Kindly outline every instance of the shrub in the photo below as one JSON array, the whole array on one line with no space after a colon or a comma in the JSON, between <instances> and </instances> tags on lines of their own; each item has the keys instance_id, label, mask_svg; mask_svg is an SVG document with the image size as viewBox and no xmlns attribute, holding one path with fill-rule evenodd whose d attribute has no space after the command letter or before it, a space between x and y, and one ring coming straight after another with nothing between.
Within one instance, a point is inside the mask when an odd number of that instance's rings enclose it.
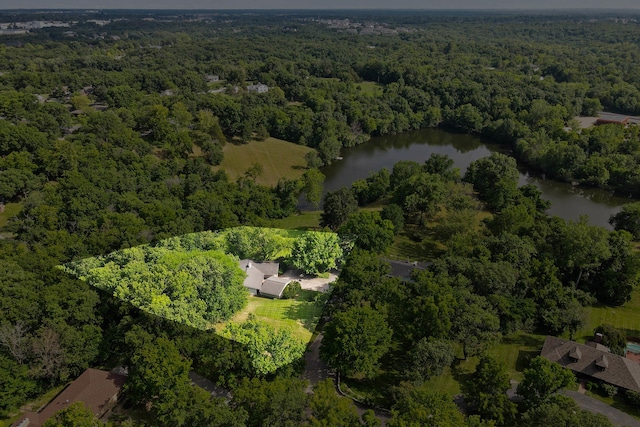
<instances>
[{"instance_id":1,"label":"shrub","mask_svg":"<svg viewBox=\"0 0 640 427\"><path fill-rule=\"evenodd\" d=\"M611 385L609 384L603 383L599 385L601 389L608 397L613 397L617 394L618 390L616 386Z\"/></svg>"},{"instance_id":2,"label":"shrub","mask_svg":"<svg viewBox=\"0 0 640 427\"><path fill-rule=\"evenodd\" d=\"M300 292L302 288L301 289L301 284L297 281L292 281L294 282L289 283L285 289L284 290L282 296L283 299L291 299L296 297Z\"/></svg>"},{"instance_id":3,"label":"shrub","mask_svg":"<svg viewBox=\"0 0 640 427\"><path fill-rule=\"evenodd\" d=\"M632 390L626 390L625 393L625 397L628 402L634 405L639 406L640 406L640 393Z\"/></svg>"}]
</instances>

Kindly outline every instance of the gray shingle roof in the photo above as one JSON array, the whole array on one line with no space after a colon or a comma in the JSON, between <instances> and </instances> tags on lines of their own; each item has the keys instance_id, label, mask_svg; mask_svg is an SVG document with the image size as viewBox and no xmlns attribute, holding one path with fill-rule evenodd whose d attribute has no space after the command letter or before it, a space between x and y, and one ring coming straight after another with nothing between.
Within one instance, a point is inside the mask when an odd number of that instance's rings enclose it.
<instances>
[{"instance_id":1,"label":"gray shingle roof","mask_svg":"<svg viewBox=\"0 0 640 427\"><path fill-rule=\"evenodd\" d=\"M292 280L288 278L275 277L271 277L264 281L262 285L261 291L261 295L265 295L280 298L283 292L286 287Z\"/></svg>"},{"instance_id":2,"label":"gray shingle roof","mask_svg":"<svg viewBox=\"0 0 640 427\"><path fill-rule=\"evenodd\" d=\"M583 374L619 387L640 392L640 364L632 360L585 345L555 337L547 336L541 354L545 358L568 368L577 373ZM577 351L582 356L577 359L573 357Z\"/></svg>"}]
</instances>

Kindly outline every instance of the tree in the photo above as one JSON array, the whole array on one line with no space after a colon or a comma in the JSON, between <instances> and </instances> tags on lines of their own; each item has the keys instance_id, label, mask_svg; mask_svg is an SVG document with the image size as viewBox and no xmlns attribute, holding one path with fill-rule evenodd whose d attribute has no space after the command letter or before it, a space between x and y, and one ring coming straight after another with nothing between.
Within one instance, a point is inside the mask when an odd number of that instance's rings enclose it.
<instances>
[{"instance_id":1,"label":"tree","mask_svg":"<svg viewBox=\"0 0 640 427\"><path fill-rule=\"evenodd\" d=\"M519 175L515 159L504 154L494 152L489 157L485 157L471 163L464 177L465 181L471 183L479 194L480 198L486 201L490 209L497 211L508 206L517 195L517 186Z\"/></svg>"},{"instance_id":2,"label":"tree","mask_svg":"<svg viewBox=\"0 0 640 427\"><path fill-rule=\"evenodd\" d=\"M626 336L620 330L609 324L602 324L595 328L594 333L598 334L598 333L602 334L602 344L606 346L610 349L612 353L622 356L624 356L626 351L627 341Z\"/></svg>"},{"instance_id":3,"label":"tree","mask_svg":"<svg viewBox=\"0 0 640 427\"><path fill-rule=\"evenodd\" d=\"M327 323L320 351L322 357L329 366L338 370L341 374L349 376L362 375L370 378L376 375L380 360L389 350L391 343L392 331L389 327L383 315L371 308L366 307L353 307L338 313Z\"/></svg>"},{"instance_id":4,"label":"tree","mask_svg":"<svg viewBox=\"0 0 640 427\"><path fill-rule=\"evenodd\" d=\"M292 363L304 355L305 346L303 342L294 337L289 329L276 330L268 324L258 321L252 313L248 319L241 324L229 323L223 332L223 335L245 345L253 367L258 375L264 376L273 372L282 367Z\"/></svg>"},{"instance_id":5,"label":"tree","mask_svg":"<svg viewBox=\"0 0 640 427\"><path fill-rule=\"evenodd\" d=\"M291 252L290 261L295 268L302 270L306 274L316 274L324 273L331 269L336 268L337 262L341 260L343 253L338 235L334 233L316 232L308 232L295 239Z\"/></svg>"},{"instance_id":6,"label":"tree","mask_svg":"<svg viewBox=\"0 0 640 427\"><path fill-rule=\"evenodd\" d=\"M396 390L396 402L392 408L392 417L387 424L390 427L418 427L422 426L445 427L459 427L465 425L465 421L463 416L449 395L442 393L433 393L425 386L417 387L403 382Z\"/></svg>"},{"instance_id":7,"label":"tree","mask_svg":"<svg viewBox=\"0 0 640 427\"><path fill-rule=\"evenodd\" d=\"M510 401L506 392L511 386L508 376L503 365L489 356L483 355L480 359L475 372L469 380L463 385L465 400L483 419L494 420L498 426L507 426L514 425L517 409L516 405Z\"/></svg>"},{"instance_id":8,"label":"tree","mask_svg":"<svg viewBox=\"0 0 640 427\"><path fill-rule=\"evenodd\" d=\"M393 230L395 235L400 234L404 228L404 217L402 209L398 204L391 204L385 205L380 214L382 219L391 221L393 225Z\"/></svg>"},{"instance_id":9,"label":"tree","mask_svg":"<svg viewBox=\"0 0 640 427\"><path fill-rule=\"evenodd\" d=\"M613 427L613 425L605 415L593 413L587 410L581 409L571 398L563 396L556 396L549 401L527 411L523 414L521 425L524 427L547 427L552 426L575 427Z\"/></svg>"},{"instance_id":10,"label":"tree","mask_svg":"<svg viewBox=\"0 0 640 427\"><path fill-rule=\"evenodd\" d=\"M352 242L356 248L377 253L384 253L389 246L393 243L394 234L393 229L393 225L391 221L382 219L379 212L358 212L351 215L343 225L338 229L338 234L343 240Z\"/></svg>"},{"instance_id":11,"label":"tree","mask_svg":"<svg viewBox=\"0 0 640 427\"><path fill-rule=\"evenodd\" d=\"M308 396L305 392L306 382L298 379L277 377L271 381L255 378L250 380L245 378L234 391L234 396L230 403L231 407L244 409L249 415L246 426L251 427L296 427L302 425L304 418L304 411L307 406Z\"/></svg>"},{"instance_id":12,"label":"tree","mask_svg":"<svg viewBox=\"0 0 640 427\"><path fill-rule=\"evenodd\" d=\"M82 402L76 402L71 404L66 408L57 412L54 416L48 419L43 425L43 427L98 427L103 425L93 414L91 410L85 407Z\"/></svg>"},{"instance_id":13,"label":"tree","mask_svg":"<svg viewBox=\"0 0 640 427\"><path fill-rule=\"evenodd\" d=\"M311 168L304 172L302 179L304 183L303 190L306 200L310 203L316 208L318 207L321 200L322 194L324 187L323 187L325 176L316 168Z\"/></svg>"},{"instance_id":14,"label":"tree","mask_svg":"<svg viewBox=\"0 0 640 427\"><path fill-rule=\"evenodd\" d=\"M625 204L620 212L611 216L609 222L614 228L616 230L625 230L632 234L633 238L636 240L640 240L640 202L635 202L626 204Z\"/></svg>"},{"instance_id":15,"label":"tree","mask_svg":"<svg viewBox=\"0 0 640 427\"><path fill-rule=\"evenodd\" d=\"M323 205L323 211L321 215L320 222L321 226L329 228L334 231L338 229L347 219L349 215L357 210L357 202L352 192L349 188L344 187L334 192L327 192L324 198Z\"/></svg>"},{"instance_id":16,"label":"tree","mask_svg":"<svg viewBox=\"0 0 640 427\"><path fill-rule=\"evenodd\" d=\"M339 396L336 392L333 380L328 379L317 384L312 395L310 400L311 416L310 425L313 427L349 427L359 425L360 421L356 407L351 399L345 397Z\"/></svg>"},{"instance_id":17,"label":"tree","mask_svg":"<svg viewBox=\"0 0 640 427\"><path fill-rule=\"evenodd\" d=\"M450 341L424 338L422 338L411 351L409 355L409 364L406 375L409 380L414 381L428 381L431 377L440 375L446 367L449 367L455 358L454 346Z\"/></svg>"},{"instance_id":18,"label":"tree","mask_svg":"<svg viewBox=\"0 0 640 427\"><path fill-rule=\"evenodd\" d=\"M559 390L572 384L575 380L573 373L568 369L556 363L550 361L540 356L536 356L531 362L529 368L525 369L524 374L524 378L517 388L517 394L523 397L525 404L527 408L536 408L549 401L552 395Z\"/></svg>"},{"instance_id":19,"label":"tree","mask_svg":"<svg viewBox=\"0 0 640 427\"><path fill-rule=\"evenodd\" d=\"M191 390L189 372L192 364L181 356L173 342L165 338L154 338L147 334L138 338L132 330L127 336L128 343L137 347L132 355L127 382L124 388L135 402L141 404L150 404L160 425L184 425L189 417L189 405Z\"/></svg>"}]
</instances>

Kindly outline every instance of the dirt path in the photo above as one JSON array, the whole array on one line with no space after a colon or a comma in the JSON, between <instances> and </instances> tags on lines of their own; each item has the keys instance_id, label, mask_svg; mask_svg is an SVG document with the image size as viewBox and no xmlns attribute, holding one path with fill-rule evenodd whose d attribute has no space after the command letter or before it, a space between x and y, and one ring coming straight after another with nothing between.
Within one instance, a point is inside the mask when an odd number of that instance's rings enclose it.
<instances>
[{"instance_id":1,"label":"dirt path","mask_svg":"<svg viewBox=\"0 0 640 427\"><path fill-rule=\"evenodd\" d=\"M314 341L309 346L304 356L305 358L305 370L302 376L309 381L309 388L309 393L314 386L328 378L334 378L334 375L329 372L329 369L326 365L320 358L320 346L323 338L323 334L318 334Z\"/></svg>"}]
</instances>

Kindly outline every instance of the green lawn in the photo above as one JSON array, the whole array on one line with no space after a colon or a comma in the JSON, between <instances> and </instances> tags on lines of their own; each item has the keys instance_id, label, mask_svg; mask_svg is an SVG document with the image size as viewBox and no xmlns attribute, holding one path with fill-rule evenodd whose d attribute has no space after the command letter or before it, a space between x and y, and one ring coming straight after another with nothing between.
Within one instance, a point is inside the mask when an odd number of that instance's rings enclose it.
<instances>
[{"instance_id":1,"label":"green lawn","mask_svg":"<svg viewBox=\"0 0 640 427\"><path fill-rule=\"evenodd\" d=\"M264 141L253 141L247 144L237 144L227 143L223 149L224 153L224 158L219 168L226 171L230 178L234 180L241 176L255 163L262 165L263 173L257 180L258 184L275 186L280 178L286 178L292 179L300 177L306 169L305 155L313 149L274 138L268 138Z\"/></svg>"},{"instance_id":2,"label":"green lawn","mask_svg":"<svg viewBox=\"0 0 640 427\"><path fill-rule=\"evenodd\" d=\"M235 315L231 321L236 322L242 322L251 314L255 315L257 319L279 330L286 328L290 329L293 333L294 337L306 343L310 341L316 326L322 313L323 305L315 301L316 296L320 293L313 291L303 290L296 299L282 300L265 298L253 296L249 297L249 301L247 307L243 310ZM216 330L220 331L224 328L224 324L216 325Z\"/></svg>"},{"instance_id":3,"label":"green lawn","mask_svg":"<svg viewBox=\"0 0 640 427\"><path fill-rule=\"evenodd\" d=\"M320 216L323 211L306 211L295 214L288 217L272 221L271 226L275 228L280 228L288 230L297 230L299 231L316 230L320 228Z\"/></svg>"},{"instance_id":4,"label":"green lawn","mask_svg":"<svg viewBox=\"0 0 640 427\"><path fill-rule=\"evenodd\" d=\"M595 328L600 325L605 323L610 324L622 331L626 336L640 338L640 289L636 289L632 294L632 299L621 307L601 306L596 306L588 309L589 316L585 327L578 331L575 335L575 339L581 343L592 338Z\"/></svg>"},{"instance_id":5,"label":"green lawn","mask_svg":"<svg viewBox=\"0 0 640 427\"><path fill-rule=\"evenodd\" d=\"M5 211L2 213L0 213L0 228L4 227L7 223L10 217L17 215L20 211L23 205L19 203L7 203L5 206Z\"/></svg>"},{"instance_id":6,"label":"green lawn","mask_svg":"<svg viewBox=\"0 0 640 427\"><path fill-rule=\"evenodd\" d=\"M365 81L366 82L357 83L355 88L360 87L363 94L365 94L376 97L382 95L383 91L383 86L380 84L375 82Z\"/></svg>"}]
</instances>

